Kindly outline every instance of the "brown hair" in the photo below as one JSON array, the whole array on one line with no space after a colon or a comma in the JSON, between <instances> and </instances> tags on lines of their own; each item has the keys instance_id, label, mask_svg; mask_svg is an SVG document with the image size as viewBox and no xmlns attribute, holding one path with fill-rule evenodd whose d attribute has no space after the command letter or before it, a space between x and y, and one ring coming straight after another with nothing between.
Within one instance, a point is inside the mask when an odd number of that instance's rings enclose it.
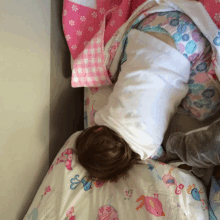
<instances>
[{"instance_id":1,"label":"brown hair","mask_svg":"<svg viewBox=\"0 0 220 220\"><path fill-rule=\"evenodd\" d=\"M105 126L100 126L96 125L86 129L77 137L76 142L76 146L74 152L79 163L87 170L89 179L100 181L116 181L121 175L126 175L128 171L134 166L132 165L138 164L141 160L139 155L131 150L131 149L124 139L118 134L111 129Z\"/></svg>"}]
</instances>

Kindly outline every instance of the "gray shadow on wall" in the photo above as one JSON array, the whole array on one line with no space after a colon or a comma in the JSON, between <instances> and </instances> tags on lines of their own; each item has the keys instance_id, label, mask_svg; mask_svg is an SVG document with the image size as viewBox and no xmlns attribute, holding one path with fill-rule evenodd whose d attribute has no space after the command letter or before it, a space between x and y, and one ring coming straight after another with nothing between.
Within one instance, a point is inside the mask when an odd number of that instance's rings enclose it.
<instances>
[{"instance_id":1,"label":"gray shadow on wall","mask_svg":"<svg viewBox=\"0 0 220 220\"><path fill-rule=\"evenodd\" d=\"M62 23L62 22L63 0L58 0L54 1L51 1L51 57L52 55L51 64L53 68L55 64L56 65L59 65L60 75L61 73L64 78L68 78L71 77L71 73L70 54L69 49L64 35ZM59 62L57 63L52 62L55 61L54 57L58 58L57 59L56 62Z\"/></svg>"},{"instance_id":2,"label":"gray shadow on wall","mask_svg":"<svg viewBox=\"0 0 220 220\"><path fill-rule=\"evenodd\" d=\"M62 22L63 0L58 0L56 1L51 1L51 67L50 90L50 126L49 159L49 164L51 164L56 155L64 143L68 138L72 134L78 130L83 130L83 94L84 96L83 88L71 88L71 73L70 52L68 48L67 43L63 31Z\"/></svg>"},{"instance_id":3,"label":"gray shadow on wall","mask_svg":"<svg viewBox=\"0 0 220 220\"><path fill-rule=\"evenodd\" d=\"M58 152L68 138L74 133L79 130L83 130L84 127L83 122L83 88L78 89L74 88L68 88L57 94L57 95L52 101L50 107L51 107L50 112L50 128L49 139L49 164L51 164L56 156Z\"/></svg>"}]
</instances>

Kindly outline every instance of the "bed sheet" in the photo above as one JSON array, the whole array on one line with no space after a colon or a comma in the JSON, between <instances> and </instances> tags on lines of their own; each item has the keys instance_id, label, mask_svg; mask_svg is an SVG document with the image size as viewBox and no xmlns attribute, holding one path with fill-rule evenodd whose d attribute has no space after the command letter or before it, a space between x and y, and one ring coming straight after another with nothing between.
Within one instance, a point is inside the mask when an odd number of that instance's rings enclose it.
<instances>
[{"instance_id":1,"label":"bed sheet","mask_svg":"<svg viewBox=\"0 0 220 220\"><path fill-rule=\"evenodd\" d=\"M116 182L110 182L106 183L100 182L91 182L87 179L85 170L76 162L73 151L75 140L80 132L77 132L70 137L59 152L43 181L24 219L33 220L46 220L50 219L59 220L95 219L104 220L124 220L145 219L152 220L156 219L171 220L193 219L208 220L208 204L204 184L187 171L151 160L147 160L145 164L141 165L136 165L133 169L129 171L128 176L124 176Z\"/></svg>"}]
</instances>

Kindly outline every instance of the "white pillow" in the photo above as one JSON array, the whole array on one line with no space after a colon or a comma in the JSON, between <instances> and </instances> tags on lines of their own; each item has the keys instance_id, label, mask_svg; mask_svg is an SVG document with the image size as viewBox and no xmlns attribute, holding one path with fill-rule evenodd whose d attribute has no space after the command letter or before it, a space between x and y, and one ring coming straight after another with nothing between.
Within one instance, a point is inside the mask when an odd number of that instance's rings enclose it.
<instances>
[{"instance_id":1,"label":"white pillow","mask_svg":"<svg viewBox=\"0 0 220 220\"><path fill-rule=\"evenodd\" d=\"M132 29L128 35L128 44L126 49L127 57L127 61L123 63L122 68L112 94L110 96L107 104L95 114L95 123L99 125L105 125L119 133L128 143L133 150L139 154L143 160L149 158L160 146L169 122L181 100L185 97L188 91L188 87L187 83L189 79L190 69L190 64L184 56L174 48L152 36L138 30Z\"/></svg>"}]
</instances>

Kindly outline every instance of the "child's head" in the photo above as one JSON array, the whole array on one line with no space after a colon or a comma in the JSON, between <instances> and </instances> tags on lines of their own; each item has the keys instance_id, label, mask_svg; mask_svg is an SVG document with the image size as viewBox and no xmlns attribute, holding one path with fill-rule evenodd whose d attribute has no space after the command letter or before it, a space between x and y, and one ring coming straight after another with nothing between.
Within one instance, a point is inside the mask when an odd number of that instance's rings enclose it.
<instances>
[{"instance_id":1,"label":"child's head","mask_svg":"<svg viewBox=\"0 0 220 220\"><path fill-rule=\"evenodd\" d=\"M81 133L76 140L76 146L75 150L76 157L78 161L87 171L89 175L89 178L101 181L114 181L118 179L121 175L125 175L133 166L141 161L139 155L131 150L131 149L124 139L118 134L109 128L105 126L96 126L98 125L88 128Z\"/></svg>"}]
</instances>

